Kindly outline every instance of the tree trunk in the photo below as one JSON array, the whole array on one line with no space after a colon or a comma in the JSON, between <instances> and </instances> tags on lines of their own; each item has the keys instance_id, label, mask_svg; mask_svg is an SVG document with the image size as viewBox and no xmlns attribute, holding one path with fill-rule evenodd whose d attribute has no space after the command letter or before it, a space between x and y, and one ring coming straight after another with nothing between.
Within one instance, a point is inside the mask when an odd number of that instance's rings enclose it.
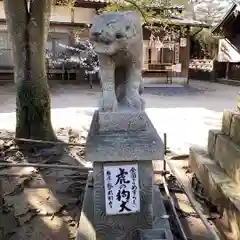
<instances>
[{"instance_id":1,"label":"tree trunk","mask_svg":"<svg viewBox=\"0 0 240 240\"><path fill-rule=\"evenodd\" d=\"M15 0L4 0L4 5L8 29L12 42L13 55L16 91L16 137L46 140L55 140L56 138L51 122L51 109L50 96L47 78L45 60L45 48L48 32L52 0L17 0L17 5Z\"/></svg>"},{"instance_id":2,"label":"tree trunk","mask_svg":"<svg viewBox=\"0 0 240 240\"><path fill-rule=\"evenodd\" d=\"M4 202L3 193L2 184L2 180L0 180L0 215L2 213Z\"/></svg>"}]
</instances>

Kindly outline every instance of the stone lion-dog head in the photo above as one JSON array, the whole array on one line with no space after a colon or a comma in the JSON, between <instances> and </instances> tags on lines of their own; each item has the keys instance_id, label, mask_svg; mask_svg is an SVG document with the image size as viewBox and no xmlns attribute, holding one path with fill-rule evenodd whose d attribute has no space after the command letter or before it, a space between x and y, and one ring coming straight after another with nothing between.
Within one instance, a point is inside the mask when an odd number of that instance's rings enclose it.
<instances>
[{"instance_id":1,"label":"stone lion-dog head","mask_svg":"<svg viewBox=\"0 0 240 240\"><path fill-rule=\"evenodd\" d=\"M90 40L92 41L94 49L96 53L101 54L112 55L119 51L119 50L128 48L132 43L136 42L136 38L139 38L142 30L141 25L139 22L139 17L136 13L128 11L130 12L121 12L107 13L100 15L96 16L93 20L92 27L90 31Z\"/></svg>"}]
</instances>

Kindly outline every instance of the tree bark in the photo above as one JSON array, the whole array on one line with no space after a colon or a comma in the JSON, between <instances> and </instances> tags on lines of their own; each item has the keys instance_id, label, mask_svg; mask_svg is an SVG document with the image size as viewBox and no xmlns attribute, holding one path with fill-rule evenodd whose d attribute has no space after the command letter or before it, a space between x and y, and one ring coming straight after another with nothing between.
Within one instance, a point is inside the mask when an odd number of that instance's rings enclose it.
<instances>
[{"instance_id":1,"label":"tree bark","mask_svg":"<svg viewBox=\"0 0 240 240\"><path fill-rule=\"evenodd\" d=\"M3 208L4 202L3 193L2 184L2 180L0 180L0 215L1 213Z\"/></svg>"},{"instance_id":2,"label":"tree bark","mask_svg":"<svg viewBox=\"0 0 240 240\"><path fill-rule=\"evenodd\" d=\"M16 91L16 137L21 138L26 138L46 140L55 140L56 138L51 122L51 109L50 96L46 71L45 60L45 49L48 32L52 0L17 0L17 5L15 0L4 0L4 5L8 29L11 38L12 44L14 67Z\"/></svg>"}]
</instances>

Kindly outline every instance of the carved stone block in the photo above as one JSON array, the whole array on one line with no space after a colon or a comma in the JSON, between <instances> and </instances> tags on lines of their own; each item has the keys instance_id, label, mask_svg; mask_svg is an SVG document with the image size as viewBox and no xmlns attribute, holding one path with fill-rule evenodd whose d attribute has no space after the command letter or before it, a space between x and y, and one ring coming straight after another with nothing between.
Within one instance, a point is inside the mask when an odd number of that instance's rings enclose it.
<instances>
[{"instance_id":1,"label":"carved stone block","mask_svg":"<svg viewBox=\"0 0 240 240\"><path fill-rule=\"evenodd\" d=\"M94 198L95 202L94 207L94 219L96 234L96 239L102 239L106 240L119 239L132 240L136 236L138 228L151 229L153 220L152 197L152 182L153 184L152 174L153 170L151 161L142 161L138 163L140 195L140 212L136 213L116 215L106 215L105 202L105 197L103 189L104 184L103 163L94 163Z\"/></svg>"},{"instance_id":2,"label":"carved stone block","mask_svg":"<svg viewBox=\"0 0 240 240\"><path fill-rule=\"evenodd\" d=\"M217 137L215 151L214 158L230 177L238 183L240 183L240 147L233 143L229 137L224 135L218 135Z\"/></svg>"},{"instance_id":3,"label":"carved stone block","mask_svg":"<svg viewBox=\"0 0 240 240\"><path fill-rule=\"evenodd\" d=\"M240 113L238 114L234 114L232 117L231 125L230 130L230 136L233 142L239 146L240 146Z\"/></svg>"},{"instance_id":4,"label":"carved stone block","mask_svg":"<svg viewBox=\"0 0 240 240\"><path fill-rule=\"evenodd\" d=\"M216 141L217 135L223 133L219 130L209 130L208 139L208 153L213 159L214 157L214 156Z\"/></svg>"},{"instance_id":5,"label":"carved stone block","mask_svg":"<svg viewBox=\"0 0 240 240\"><path fill-rule=\"evenodd\" d=\"M229 136L230 134L232 119L233 115L238 114L239 114L239 112L235 110L224 110L222 120L222 132L227 135Z\"/></svg>"}]
</instances>

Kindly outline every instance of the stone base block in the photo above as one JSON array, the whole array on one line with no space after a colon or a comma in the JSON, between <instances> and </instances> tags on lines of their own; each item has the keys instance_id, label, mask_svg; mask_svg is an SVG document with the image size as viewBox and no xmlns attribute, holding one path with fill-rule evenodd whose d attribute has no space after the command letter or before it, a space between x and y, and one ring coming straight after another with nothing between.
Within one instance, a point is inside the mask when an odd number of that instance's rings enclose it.
<instances>
[{"instance_id":1,"label":"stone base block","mask_svg":"<svg viewBox=\"0 0 240 240\"><path fill-rule=\"evenodd\" d=\"M94 201L93 184L93 180L92 173L90 173L88 177L88 181L85 190L84 200L83 202L81 214L79 223L79 227L76 234L76 240L96 240L96 234L94 224Z\"/></svg>"},{"instance_id":2,"label":"stone base block","mask_svg":"<svg viewBox=\"0 0 240 240\"><path fill-rule=\"evenodd\" d=\"M233 142L239 146L240 146L240 113L236 114L235 113L232 117L230 132L230 136Z\"/></svg>"},{"instance_id":3,"label":"stone base block","mask_svg":"<svg viewBox=\"0 0 240 240\"><path fill-rule=\"evenodd\" d=\"M208 139L208 154L212 157L210 158L214 158L215 149L216 141L218 134L219 134L223 133L219 130L209 130Z\"/></svg>"},{"instance_id":4,"label":"stone base block","mask_svg":"<svg viewBox=\"0 0 240 240\"><path fill-rule=\"evenodd\" d=\"M233 142L240 146L240 111L234 110L226 110L223 112L222 125L222 131L225 135L230 136Z\"/></svg>"},{"instance_id":5,"label":"stone base block","mask_svg":"<svg viewBox=\"0 0 240 240\"><path fill-rule=\"evenodd\" d=\"M93 168L94 186L94 223L96 234L97 239L110 239L119 239L130 240L135 239L136 231L136 226L138 226L137 228L147 229L152 228L153 219L152 196L153 192L152 188L153 182L153 170L151 161L143 161L135 162L133 161L129 163L134 163L138 165L138 177L139 189L140 211L135 213L127 214L106 215L105 196L105 191L103 191L104 181L104 166L102 163L94 162ZM117 164L114 163L108 163L107 165L113 166Z\"/></svg>"},{"instance_id":6,"label":"stone base block","mask_svg":"<svg viewBox=\"0 0 240 240\"><path fill-rule=\"evenodd\" d=\"M145 117L145 113L143 112L99 112L98 118L98 125L99 123L98 130L100 132L115 132L122 131L126 132L131 131L142 131L146 130L147 125L148 121Z\"/></svg>"},{"instance_id":7,"label":"stone base block","mask_svg":"<svg viewBox=\"0 0 240 240\"><path fill-rule=\"evenodd\" d=\"M173 237L171 231L166 229L153 229L149 230L141 230L140 233L140 240L173 240Z\"/></svg>"},{"instance_id":8,"label":"stone base block","mask_svg":"<svg viewBox=\"0 0 240 240\"><path fill-rule=\"evenodd\" d=\"M95 111L86 144L85 157L85 161L106 162L131 161L134 160L144 161L149 160L163 160L164 156L164 146L162 140L145 112L136 113L102 113ZM126 127L129 131L127 132L122 130Z\"/></svg>"},{"instance_id":9,"label":"stone base block","mask_svg":"<svg viewBox=\"0 0 240 240\"><path fill-rule=\"evenodd\" d=\"M210 158L207 152L197 147L191 147L190 150L190 157L189 164L194 173L195 173L202 184L206 193L215 203L220 205L226 214L228 218L228 224L234 237L232 239L240 239L240 186L231 179L219 165Z\"/></svg>"},{"instance_id":10,"label":"stone base block","mask_svg":"<svg viewBox=\"0 0 240 240\"><path fill-rule=\"evenodd\" d=\"M240 113L236 110L225 110L223 111L222 124L222 132L227 135L229 136L230 134L232 119L232 118L235 114L239 114Z\"/></svg>"},{"instance_id":11,"label":"stone base block","mask_svg":"<svg viewBox=\"0 0 240 240\"><path fill-rule=\"evenodd\" d=\"M163 201L164 200L162 195L160 191L158 186L154 185L153 188L153 197L152 201L153 207L153 229L170 229L170 226L168 218L166 218L166 214L167 215Z\"/></svg>"},{"instance_id":12,"label":"stone base block","mask_svg":"<svg viewBox=\"0 0 240 240\"><path fill-rule=\"evenodd\" d=\"M139 230L136 235L131 239L133 240L146 239L173 240L173 236L171 232L168 218L166 218L166 211L163 202L163 198L159 189L158 186L153 186L152 200L153 212L153 218L152 229ZM85 193L84 201L81 215L79 228L77 231L76 240L97 240L96 235L94 223L94 194L92 180L92 176L90 176L88 182ZM106 236L105 240L119 239L126 240L125 236L124 238L115 238L111 236ZM145 238L151 236L153 238ZM142 238L139 237L142 235Z\"/></svg>"},{"instance_id":13,"label":"stone base block","mask_svg":"<svg viewBox=\"0 0 240 240\"><path fill-rule=\"evenodd\" d=\"M240 147L233 143L229 137L224 135L218 135L216 141L214 157L214 159L226 172L230 177L238 183L240 183Z\"/></svg>"}]
</instances>

